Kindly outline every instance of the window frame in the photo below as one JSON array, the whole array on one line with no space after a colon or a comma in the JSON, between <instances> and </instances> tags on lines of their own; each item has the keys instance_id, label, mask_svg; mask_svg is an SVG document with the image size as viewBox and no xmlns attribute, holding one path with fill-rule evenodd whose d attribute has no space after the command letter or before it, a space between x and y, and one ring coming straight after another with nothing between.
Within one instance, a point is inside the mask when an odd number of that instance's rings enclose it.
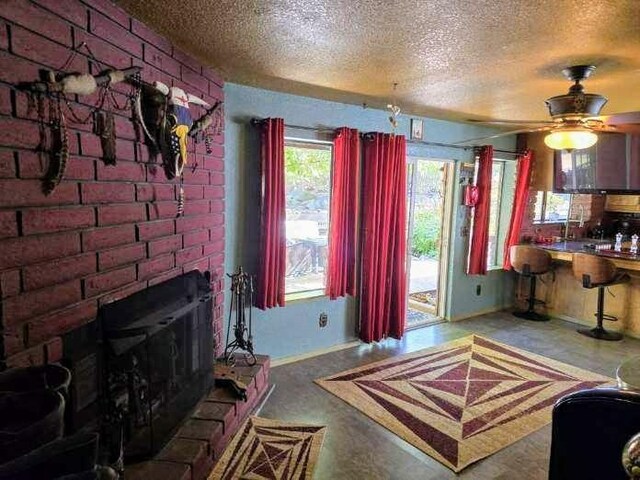
<instances>
[{"instance_id":1,"label":"window frame","mask_svg":"<svg viewBox=\"0 0 640 480\"><path fill-rule=\"evenodd\" d=\"M570 216L570 212L567 213L567 217L555 220L545 220L548 197L549 194L554 195L568 195L570 204L571 206L572 198L573 193L561 193L545 190L537 190L536 193L536 204L539 193L542 193L542 196L540 212L540 216L539 219L536 215L536 206L534 203L534 214L532 223L535 225L544 225L563 224L568 220L566 219Z\"/></svg>"},{"instance_id":2,"label":"window frame","mask_svg":"<svg viewBox=\"0 0 640 480\"><path fill-rule=\"evenodd\" d=\"M322 150L328 150L330 153L329 193L328 221L327 230L327 252L331 227L331 198L333 191L333 187L334 147L333 141L295 137L285 135L284 142L284 148L293 147ZM321 288L305 290L299 290L290 292L286 292L285 286L285 302L289 303L293 303L306 300L327 297L326 292L326 273L324 280L325 285ZM285 175L286 173L286 160L285 162ZM285 210L287 205L285 197ZM286 191L286 180L285 182L285 193Z\"/></svg>"}]
</instances>

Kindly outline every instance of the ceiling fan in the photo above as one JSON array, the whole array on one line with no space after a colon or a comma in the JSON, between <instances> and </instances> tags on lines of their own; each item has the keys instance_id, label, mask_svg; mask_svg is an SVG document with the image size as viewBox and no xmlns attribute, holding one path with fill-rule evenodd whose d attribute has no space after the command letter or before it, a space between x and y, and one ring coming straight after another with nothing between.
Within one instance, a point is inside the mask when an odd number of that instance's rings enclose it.
<instances>
[{"instance_id":1,"label":"ceiling fan","mask_svg":"<svg viewBox=\"0 0 640 480\"><path fill-rule=\"evenodd\" d=\"M549 131L550 132L545 138L545 144L553 149L562 150L569 150L587 148L595 144L598 138L595 132L615 132L640 134L640 112L630 112L607 115L599 115L608 98L598 94L585 93L581 82L588 78L597 68L592 65L578 65L563 69L562 72L566 78L574 82L567 94L551 97L545 101L552 119L548 121L488 121L470 120L471 122L492 125L520 125L528 127L490 136L462 141L456 144L478 144L485 141L513 134Z\"/></svg>"}]
</instances>

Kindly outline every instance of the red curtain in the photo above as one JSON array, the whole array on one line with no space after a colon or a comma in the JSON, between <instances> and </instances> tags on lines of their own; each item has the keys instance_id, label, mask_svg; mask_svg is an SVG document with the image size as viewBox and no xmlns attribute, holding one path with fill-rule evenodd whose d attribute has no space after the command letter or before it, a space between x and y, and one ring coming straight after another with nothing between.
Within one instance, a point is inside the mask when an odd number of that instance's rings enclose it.
<instances>
[{"instance_id":1,"label":"red curtain","mask_svg":"<svg viewBox=\"0 0 640 480\"><path fill-rule=\"evenodd\" d=\"M406 204L407 200L406 185L406 137L379 133L366 135L364 142L362 226L361 259L360 338L366 342L378 341L388 336L401 339L405 325L407 289L406 282Z\"/></svg>"},{"instance_id":2,"label":"red curtain","mask_svg":"<svg viewBox=\"0 0 640 480\"><path fill-rule=\"evenodd\" d=\"M332 190L330 212L330 227L328 247L328 265L326 283L326 292L332 300L347 295L355 296L356 282L355 263L358 221L358 209L359 191L358 193L360 144L359 134L357 130L343 127L337 130L334 142L334 154L332 174Z\"/></svg>"},{"instance_id":3,"label":"red curtain","mask_svg":"<svg viewBox=\"0 0 640 480\"><path fill-rule=\"evenodd\" d=\"M519 243L522 223L528 205L529 191L533 158L533 152L527 149L526 152L518 158L516 182L513 205L508 233L504 247L503 267L506 271L511 269L510 256L510 247Z\"/></svg>"},{"instance_id":4,"label":"red curtain","mask_svg":"<svg viewBox=\"0 0 640 480\"><path fill-rule=\"evenodd\" d=\"M473 212L473 224L470 239L468 260L467 267L467 274L472 275L486 275L487 269L487 256L489 235L490 204L493 150L493 146L483 146L480 150L477 166L476 185L478 189L478 200Z\"/></svg>"},{"instance_id":5,"label":"red curtain","mask_svg":"<svg viewBox=\"0 0 640 480\"><path fill-rule=\"evenodd\" d=\"M286 242L285 222L286 218L285 201L284 127L284 120L279 118L268 118L260 123L261 147L261 229L259 270L257 284L256 306L261 309L271 308L277 306L284 306L285 302Z\"/></svg>"}]
</instances>

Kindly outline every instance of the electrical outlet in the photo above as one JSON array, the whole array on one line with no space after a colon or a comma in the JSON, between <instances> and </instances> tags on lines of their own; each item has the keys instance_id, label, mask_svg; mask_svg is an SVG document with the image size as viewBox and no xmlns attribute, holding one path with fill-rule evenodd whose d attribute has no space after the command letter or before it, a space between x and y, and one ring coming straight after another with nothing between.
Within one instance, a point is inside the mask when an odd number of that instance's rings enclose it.
<instances>
[{"instance_id":1,"label":"electrical outlet","mask_svg":"<svg viewBox=\"0 0 640 480\"><path fill-rule=\"evenodd\" d=\"M479 283L476 287L476 295L479 296L481 295L481 286Z\"/></svg>"},{"instance_id":2,"label":"electrical outlet","mask_svg":"<svg viewBox=\"0 0 640 480\"><path fill-rule=\"evenodd\" d=\"M319 317L319 324L320 328L323 328L327 326L328 322L328 315L324 312L322 312Z\"/></svg>"}]
</instances>

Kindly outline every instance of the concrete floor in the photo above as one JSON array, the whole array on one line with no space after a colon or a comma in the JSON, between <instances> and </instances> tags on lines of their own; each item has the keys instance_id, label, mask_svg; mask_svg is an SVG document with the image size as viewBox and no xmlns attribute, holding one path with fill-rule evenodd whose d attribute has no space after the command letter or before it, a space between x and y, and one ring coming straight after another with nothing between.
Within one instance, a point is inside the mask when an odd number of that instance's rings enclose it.
<instances>
[{"instance_id":1,"label":"concrete floor","mask_svg":"<svg viewBox=\"0 0 640 480\"><path fill-rule=\"evenodd\" d=\"M546 479L551 429L549 425L465 469L457 476L438 462L395 435L346 403L313 383L314 379L396 355L417 350L442 343L474 333L592 371L614 377L616 368L623 360L640 355L640 340L626 339L621 342L602 342L585 337L575 332L576 325L559 320L543 323L535 323L517 319L506 312L501 312L454 323L444 323L409 331L401 341L390 340L374 345L364 345L273 368L270 375L275 389L260 413L263 417L328 426L323 448L316 468L315 480L333 479L365 480L374 479L492 479L505 480Z\"/></svg>"},{"instance_id":2,"label":"concrete floor","mask_svg":"<svg viewBox=\"0 0 640 480\"><path fill-rule=\"evenodd\" d=\"M422 292L438 288L439 261L434 259L420 259L416 257L411 257L411 261L409 285L409 293Z\"/></svg>"}]
</instances>

